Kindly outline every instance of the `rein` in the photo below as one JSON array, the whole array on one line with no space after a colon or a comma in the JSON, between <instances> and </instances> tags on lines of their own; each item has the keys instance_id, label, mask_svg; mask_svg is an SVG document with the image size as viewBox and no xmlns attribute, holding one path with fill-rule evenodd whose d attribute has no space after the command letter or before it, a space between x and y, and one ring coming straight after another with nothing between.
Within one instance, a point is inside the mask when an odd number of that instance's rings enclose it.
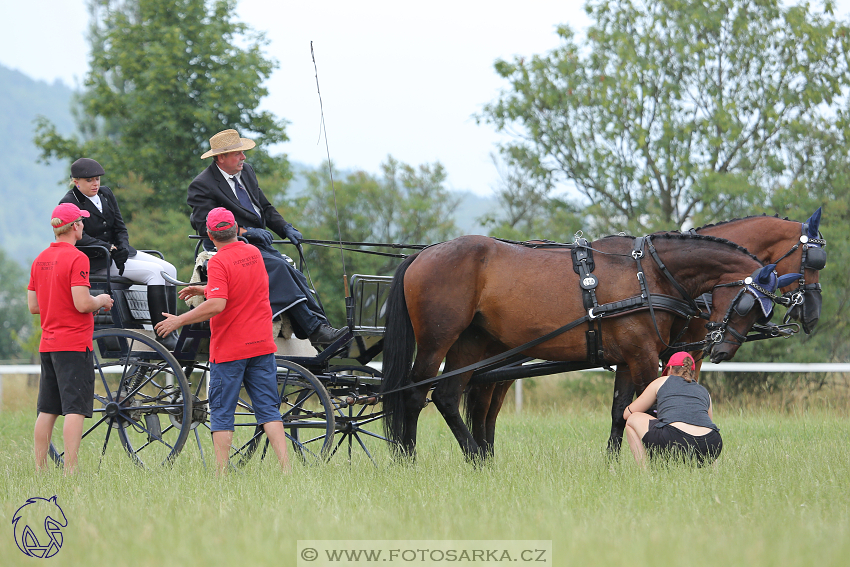
<instances>
[{"instance_id":1,"label":"rein","mask_svg":"<svg viewBox=\"0 0 850 567\"><path fill-rule=\"evenodd\" d=\"M675 279L660 259L648 235L635 240L635 249L631 254L638 266L638 278L641 283L642 295L601 305L595 305L589 309L587 314L543 336L504 352L464 367L434 377L380 393L381 396L406 390L425 386L472 371L504 363L509 364L516 361L511 359L524 352L583 324L608 316L619 316L645 309L649 310L658 336L666 347L673 348L664 341L658 328L654 312L657 307L689 319L701 313L695 302L679 283ZM687 303L669 296L649 293L640 261L645 243L650 251L650 255L668 279L687 301ZM565 247L592 248L579 244L575 245L558 245ZM609 255L628 256L630 254L613 254ZM678 340L684 332L684 328L677 339Z\"/></svg>"}]
</instances>

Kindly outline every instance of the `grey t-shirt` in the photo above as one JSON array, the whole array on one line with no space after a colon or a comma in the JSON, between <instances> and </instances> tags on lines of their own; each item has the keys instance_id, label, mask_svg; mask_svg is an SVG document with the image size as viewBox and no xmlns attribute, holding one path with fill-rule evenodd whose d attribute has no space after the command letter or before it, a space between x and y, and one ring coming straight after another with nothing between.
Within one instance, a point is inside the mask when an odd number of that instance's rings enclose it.
<instances>
[{"instance_id":1,"label":"grey t-shirt","mask_svg":"<svg viewBox=\"0 0 850 567\"><path fill-rule=\"evenodd\" d=\"M661 428L674 422L681 422L713 429L719 432L719 427L713 423L708 414L708 410L710 406L710 395L704 387L696 382L689 382L680 376L670 375L657 392L657 412L658 418L654 426Z\"/></svg>"}]
</instances>

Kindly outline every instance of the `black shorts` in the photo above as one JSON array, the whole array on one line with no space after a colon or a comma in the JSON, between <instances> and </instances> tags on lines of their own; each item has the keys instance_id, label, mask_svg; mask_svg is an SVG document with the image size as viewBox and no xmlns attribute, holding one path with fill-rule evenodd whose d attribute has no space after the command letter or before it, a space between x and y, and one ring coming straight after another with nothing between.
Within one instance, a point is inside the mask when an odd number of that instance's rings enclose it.
<instances>
[{"instance_id":1,"label":"black shorts","mask_svg":"<svg viewBox=\"0 0 850 567\"><path fill-rule=\"evenodd\" d=\"M66 351L40 353L41 365L41 373L37 406L37 412L57 415L80 414L90 418L93 414L95 377L92 351L88 349L84 352Z\"/></svg>"},{"instance_id":2,"label":"black shorts","mask_svg":"<svg viewBox=\"0 0 850 567\"><path fill-rule=\"evenodd\" d=\"M655 425L658 421L652 420L649 424L649 428L642 441L649 457L666 456L689 459L696 459L699 465L710 464L719 456L722 450L722 440L719 432L712 430L707 434L700 436L695 436L685 432L672 425L667 425L660 428Z\"/></svg>"}]
</instances>

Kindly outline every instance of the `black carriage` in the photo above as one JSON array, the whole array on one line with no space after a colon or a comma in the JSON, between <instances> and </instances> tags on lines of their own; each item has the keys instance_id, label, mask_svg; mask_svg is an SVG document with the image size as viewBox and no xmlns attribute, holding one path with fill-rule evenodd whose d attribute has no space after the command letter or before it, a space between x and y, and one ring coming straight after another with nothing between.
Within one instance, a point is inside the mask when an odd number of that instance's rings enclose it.
<instances>
[{"instance_id":1,"label":"black carriage","mask_svg":"<svg viewBox=\"0 0 850 567\"><path fill-rule=\"evenodd\" d=\"M134 462L142 467L171 463L188 443L196 446L206 464L201 434L209 430L207 389L209 376L208 351L210 333L208 321L182 327L175 349L171 352L158 342L152 329L144 287L125 278L107 275L91 277L92 294L109 293L115 301L110 313L96 313L93 339L95 366L95 399L93 420L87 421L82 438L97 438L102 457L111 443L119 443ZM367 364L380 353L384 330L383 311L391 277L354 275L350 281L350 304L347 310L348 333L322 351L276 354L282 418L286 432L296 455L305 462L325 461L342 450L350 458L355 448L373 458L365 439L383 437L365 427L382 419L378 398L381 372ZM268 446L262 428L254 418L250 400L245 394L238 401L231 464L243 467L254 456L265 457ZM51 444L50 455L60 465L63 453ZM147 251L162 256L158 251Z\"/></svg>"}]
</instances>

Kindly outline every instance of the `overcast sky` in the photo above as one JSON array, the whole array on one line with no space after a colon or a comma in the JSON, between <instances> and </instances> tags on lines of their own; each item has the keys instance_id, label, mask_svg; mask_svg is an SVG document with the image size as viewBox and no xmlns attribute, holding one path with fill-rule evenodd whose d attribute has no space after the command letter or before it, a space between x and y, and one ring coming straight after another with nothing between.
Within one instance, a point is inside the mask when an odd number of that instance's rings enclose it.
<instances>
[{"instance_id":1,"label":"overcast sky","mask_svg":"<svg viewBox=\"0 0 850 567\"><path fill-rule=\"evenodd\" d=\"M543 52L558 45L555 27L565 22L580 30L588 21L579 3L549 0L505 1L435 0L419 4L395 1L368 1L278 2L271 0L239 0L237 18L268 36L267 54L280 63L267 84L270 94L262 105L287 121L290 141L279 148L295 160L318 166L325 158L324 144L318 145L320 113L309 41L314 41L331 157L338 166L376 172L388 153L409 165L440 161L447 169L449 187L484 194L491 192L498 176L489 156L499 138L488 125L477 126L472 117L505 86L492 69L495 59ZM85 37L89 19L86 0L0 0L0 12L5 15L4 44L16 48L0 50L0 63L38 79L52 81L59 78L72 87L80 86L88 67L88 47Z\"/></svg>"},{"instance_id":2,"label":"overcast sky","mask_svg":"<svg viewBox=\"0 0 850 567\"><path fill-rule=\"evenodd\" d=\"M472 116L506 86L493 69L495 59L546 52L558 45L555 27L565 22L581 32L589 24L580 2L545 0L433 0L423 3L377 0L350 1L326 0L319 2L281 2L273 0L240 0L237 6L238 18L269 37L268 54L280 63L267 85L270 93L262 106L289 121L289 142L279 147L294 160L317 166L326 158L324 144L318 144L320 114L309 41L313 41L318 65L331 157L338 166L376 172L388 154L412 165L440 161L447 168L449 188L488 194L499 179L489 157L499 138L488 125L477 126ZM0 13L4 14L3 43L7 48L0 51L0 62L38 79L50 81L60 78L71 87L79 86L88 68L88 49L85 37L88 21L86 0L0 0ZM839 0L836 14L847 16L850 0Z\"/></svg>"}]
</instances>

